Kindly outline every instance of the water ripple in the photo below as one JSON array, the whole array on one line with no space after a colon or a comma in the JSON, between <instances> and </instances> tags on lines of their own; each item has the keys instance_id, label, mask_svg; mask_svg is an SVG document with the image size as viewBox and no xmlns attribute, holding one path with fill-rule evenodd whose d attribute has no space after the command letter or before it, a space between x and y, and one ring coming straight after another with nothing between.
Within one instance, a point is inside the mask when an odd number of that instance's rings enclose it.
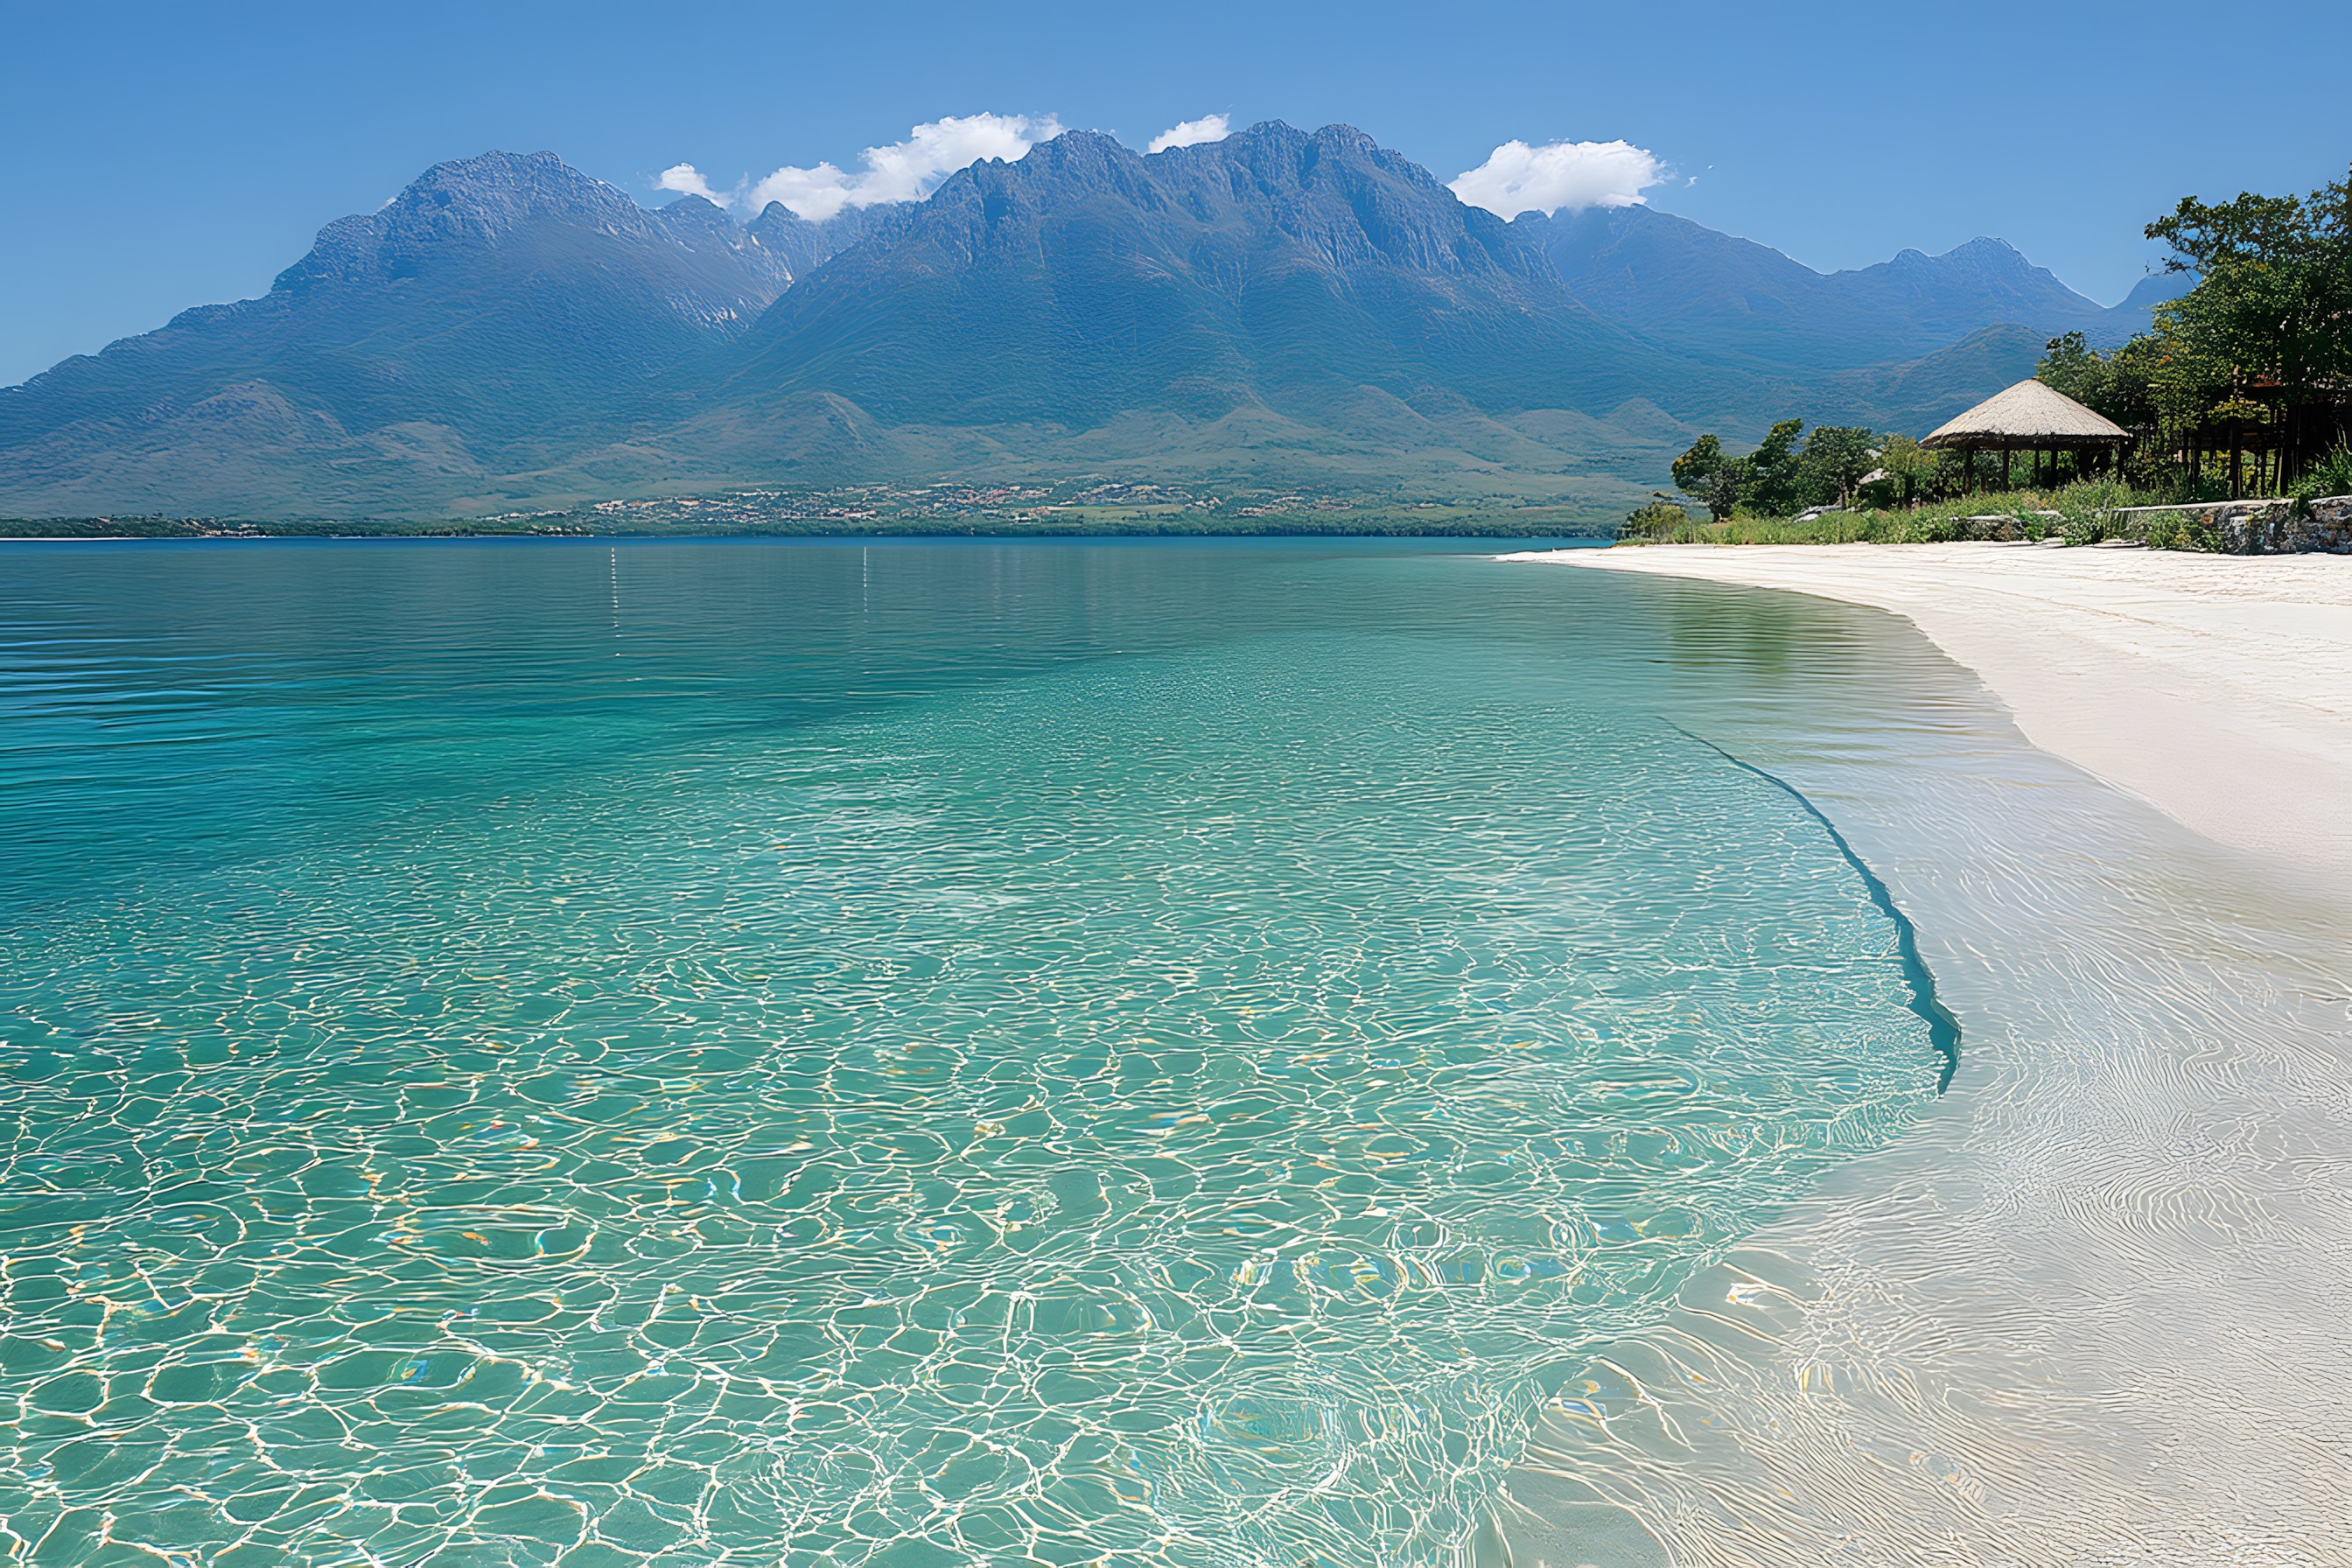
<instances>
[{"instance_id":1,"label":"water ripple","mask_svg":"<svg viewBox=\"0 0 2352 1568\"><path fill-rule=\"evenodd\" d=\"M499 600L466 599L404 626L440 557L299 553L250 620L195 589L142 584L165 657L207 673L166 680L98 609L9 650L7 783L45 815L4 905L0 1357L2 1541L41 1562L148 1552L169 1561L1438 1563L1471 1536L1548 1394L1828 1168L1895 1135L1932 1096L1937 1056L1903 927L1802 801L1646 716L1647 664L1603 656L1661 629L1595 598L1564 661L1551 587L1499 638L1489 580L1435 559L1065 552L1016 596L953 551L892 558L906 616L844 629L839 576L734 594L724 552L615 562L656 627L614 655L600 559L585 607L513 624ZM513 604L567 604L580 552L488 557Z\"/></svg>"}]
</instances>

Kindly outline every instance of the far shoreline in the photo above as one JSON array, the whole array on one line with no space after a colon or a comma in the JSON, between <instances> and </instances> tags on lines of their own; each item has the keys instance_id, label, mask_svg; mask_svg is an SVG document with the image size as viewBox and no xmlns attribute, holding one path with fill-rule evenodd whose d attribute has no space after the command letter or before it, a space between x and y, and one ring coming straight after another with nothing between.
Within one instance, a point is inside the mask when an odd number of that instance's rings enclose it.
<instances>
[{"instance_id":1,"label":"far shoreline","mask_svg":"<svg viewBox=\"0 0 2352 1568\"><path fill-rule=\"evenodd\" d=\"M1539 546L1534 553L1606 550L1616 542L1602 534L1448 531L1356 532L1301 530L1197 531L973 530L799 532L772 531L611 532L425 531L14 535L0 533L0 545L151 546L174 547L481 544L601 546L624 544L928 545L1033 543L1045 545L1209 545L1241 542L1348 545L1450 545L1484 556L1499 545Z\"/></svg>"},{"instance_id":2,"label":"far shoreline","mask_svg":"<svg viewBox=\"0 0 2352 1568\"><path fill-rule=\"evenodd\" d=\"M0 545L31 543L219 543L425 541L535 541L569 542L735 541L822 542L1022 540L1050 542L1274 539L1348 542L1395 540L1555 542L1559 548L1606 548L1615 543L1614 532L1600 530L1446 528L1357 530L1298 527L1205 529L1017 526L947 528L654 530L591 531L393 526L358 530L294 529L152 531L120 531L35 534L0 531Z\"/></svg>"}]
</instances>

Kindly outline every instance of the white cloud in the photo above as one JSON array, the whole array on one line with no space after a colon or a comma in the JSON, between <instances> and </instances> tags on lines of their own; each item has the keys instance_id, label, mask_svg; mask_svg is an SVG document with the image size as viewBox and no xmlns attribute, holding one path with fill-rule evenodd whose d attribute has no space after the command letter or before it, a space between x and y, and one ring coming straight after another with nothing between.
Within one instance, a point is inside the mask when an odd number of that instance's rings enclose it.
<instances>
[{"instance_id":1,"label":"white cloud","mask_svg":"<svg viewBox=\"0 0 2352 1568\"><path fill-rule=\"evenodd\" d=\"M731 195L714 190L692 163L680 163L663 171L656 181L656 188L702 197L723 207L731 204Z\"/></svg>"},{"instance_id":2,"label":"white cloud","mask_svg":"<svg viewBox=\"0 0 2352 1568\"><path fill-rule=\"evenodd\" d=\"M820 222L848 207L918 199L929 194L943 178L983 159L1019 159L1034 145L1059 136L1064 129L1053 115L1038 118L982 113L961 117L951 116L914 127L907 141L864 150L856 172L846 172L831 163L779 168L753 186L749 202L753 212L777 201L802 217Z\"/></svg>"},{"instance_id":3,"label":"white cloud","mask_svg":"<svg viewBox=\"0 0 2352 1568\"><path fill-rule=\"evenodd\" d=\"M1211 114L1196 120L1181 121L1152 138L1148 146L1148 153L1157 153L1165 150L1222 141L1230 134L1230 120L1226 114Z\"/></svg>"},{"instance_id":4,"label":"white cloud","mask_svg":"<svg viewBox=\"0 0 2352 1568\"><path fill-rule=\"evenodd\" d=\"M1668 173L1655 154L1625 142L1561 142L1534 147L1517 140L1499 145L1484 163L1461 174L1449 187L1466 205L1482 207L1507 219L1526 211L1577 210L1592 206L1619 207L1644 204L1643 190L1664 182Z\"/></svg>"}]
</instances>

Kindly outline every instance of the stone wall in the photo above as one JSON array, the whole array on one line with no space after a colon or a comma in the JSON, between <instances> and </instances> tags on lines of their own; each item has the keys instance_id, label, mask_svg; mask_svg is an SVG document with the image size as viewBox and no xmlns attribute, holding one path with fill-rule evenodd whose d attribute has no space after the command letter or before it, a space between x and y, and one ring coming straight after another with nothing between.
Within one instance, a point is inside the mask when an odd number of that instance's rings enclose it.
<instances>
[{"instance_id":1,"label":"stone wall","mask_svg":"<svg viewBox=\"0 0 2352 1568\"><path fill-rule=\"evenodd\" d=\"M2183 516L2220 533L2229 552L2249 554L2313 552L2352 553L2352 495L2315 500L2305 513L2298 514L2293 502L2285 500L2253 500L2197 505L2126 508L2115 515L2141 526L2161 516Z\"/></svg>"},{"instance_id":2,"label":"stone wall","mask_svg":"<svg viewBox=\"0 0 2352 1568\"><path fill-rule=\"evenodd\" d=\"M2232 553L2352 552L2352 495L2314 500L2306 513L2299 513L2293 501L2282 500L2231 502L2189 510L2190 515L2223 534Z\"/></svg>"}]
</instances>

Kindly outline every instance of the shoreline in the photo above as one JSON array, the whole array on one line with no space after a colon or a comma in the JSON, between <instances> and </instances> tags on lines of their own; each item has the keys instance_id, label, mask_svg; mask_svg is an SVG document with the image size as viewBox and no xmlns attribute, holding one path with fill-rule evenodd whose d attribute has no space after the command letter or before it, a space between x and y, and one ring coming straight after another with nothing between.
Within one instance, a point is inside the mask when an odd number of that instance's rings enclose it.
<instances>
[{"instance_id":1,"label":"shoreline","mask_svg":"<svg viewBox=\"0 0 2352 1568\"><path fill-rule=\"evenodd\" d=\"M1985 544L1671 546L1521 552L1499 558L1795 592L1900 615L1992 691L2032 743L2138 797L2204 837L2257 858L2275 875L2311 887L2352 885L2352 556L2317 555L2239 557L2135 550Z\"/></svg>"},{"instance_id":2,"label":"shoreline","mask_svg":"<svg viewBox=\"0 0 2352 1568\"><path fill-rule=\"evenodd\" d=\"M1893 893L1962 1036L1951 1089L1893 1142L1838 1168L1685 1288L1667 1319L1604 1347L1549 1400L1498 1497L1487 1563L1756 1564L2098 1562L2275 1564L2352 1562L2352 1415L2322 1393L2352 1380L2339 1289L2352 1242L2352 1099L2344 1092L2352 976L2339 888L2264 874L2264 864L2026 739L2000 691L1911 620L1863 605L1843 594L1730 595L1699 582L1659 582L1693 629L1783 665L1787 697L1712 712L1708 740L1802 793ZM2136 552L2096 551L2072 567L2104 583L2243 561L2131 563ZM1757 571L1758 547L1689 551L1727 573ZM1860 548L1897 563L1935 547ZM1928 558L1913 574L1974 572ZM1777 552L1817 563L1830 546Z\"/></svg>"}]
</instances>

